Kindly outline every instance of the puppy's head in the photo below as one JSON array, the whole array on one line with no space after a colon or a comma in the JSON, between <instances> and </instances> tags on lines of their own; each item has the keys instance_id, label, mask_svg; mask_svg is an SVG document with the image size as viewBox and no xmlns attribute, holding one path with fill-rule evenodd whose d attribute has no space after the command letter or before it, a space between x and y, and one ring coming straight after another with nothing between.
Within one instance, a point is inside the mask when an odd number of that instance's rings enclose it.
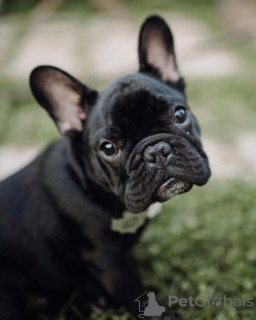
<instances>
[{"instance_id":1,"label":"puppy's head","mask_svg":"<svg viewBox=\"0 0 256 320\"><path fill-rule=\"evenodd\" d=\"M46 66L42 66L33 70L30 80L32 90L37 100L49 113L56 123L61 133L69 136L74 145L80 144L80 163L86 167L87 178L119 197L129 211L140 212L144 210L152 203L156 201L165 201L177 194L183 193L191 189L194 184L201 186L207 182L210 176L209 162L200 142L200 131L196 119L189 109L184 91L184 82L178 71L175 57L173 39L170 29L161 18L154 16L147 19L141 28L139 40L139 72L125 76L108 85L103 91L99 92L90 89L71 76L57 68Z\"/></svg>"}]
</instances>

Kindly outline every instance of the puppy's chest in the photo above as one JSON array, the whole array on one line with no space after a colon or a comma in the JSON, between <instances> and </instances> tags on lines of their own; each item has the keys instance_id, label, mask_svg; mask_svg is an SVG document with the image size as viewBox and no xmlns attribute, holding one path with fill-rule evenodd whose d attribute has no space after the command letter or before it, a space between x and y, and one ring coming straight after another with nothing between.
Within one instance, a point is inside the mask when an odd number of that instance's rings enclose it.
<instances>
[{"instance_id":1,"label":"puppy's chest","mask_svg":"<svg viewBox=\"0 0 256 320\"><path fill-rule=\"evenodd\" d=\"M151 219L157 215L161 210L162 208L162 204L160 203L153 203L146 211L139 213L135 214L128 211L123 212L123 213L122 217L117 219L113 218L111 220L111 226L110 228L112 232L115 232L121 234L135 234L139 229L145 225L147 220Z\"/></svg>"},{"instance_id":2,"label":"puppy's chest","mask_svg":"<svg viewBox=\"0 0 256 320\"><path fill-rule=\"evenodd\" d=\"M101 229L102 226L95 226L94 232L91 235L94 248L90 250L87 248L82 248L81 252L81 256L84 262L88 263L92 265L103 267L107 267L107 265L113 261L110 260L115 260L124 246L129 252L129 246L132 246L137 239L143 228L146 224L148 220L156 216L162 209L162 203L155 203L149 207L146 211L139 213L135 214L128 211L124 211L121 217L117 218L112 218L107 228Z\"/></svg>"}]
</instances>

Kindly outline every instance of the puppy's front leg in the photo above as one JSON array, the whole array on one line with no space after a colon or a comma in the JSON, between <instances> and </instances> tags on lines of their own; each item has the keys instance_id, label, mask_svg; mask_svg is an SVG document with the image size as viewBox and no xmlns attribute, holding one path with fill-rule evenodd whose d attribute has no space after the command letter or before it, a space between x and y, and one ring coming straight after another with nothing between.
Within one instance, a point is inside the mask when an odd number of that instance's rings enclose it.
<instances>
[{"instance_id":1,"label":"puppy's front leg","mask_svg":"<svg viewBox=\"0 0 256 320\"><path fill-rule=\"evenodd\" d=\"M25 300L23 300L16 296L14 292L13 293L13 288L0 288L0 306L1 320L21 320L26 319L25 314Z\"/></svg>"},{"instance_id":2,"label":"puppy's front leg","mask_svg":"<svg viewBox=\"0 0 256 320\"><path fill-rule=\"evenodd\" d=\"M26 310L26 297L24 288L26 284L26 280L19 275L13 268L7 268L6 266L0 270L0 316L1 320L21 320L28 319L25 314Z\"/></svg>"},{"instance_id":3,"label":"puppy's front leg","mask_svg":"<svg viewBox=\"0 0 256 320\"><path fill-rule=\"evenodd\" d=\"M100 277L103 284L106 290L113 299L114 302L119 306L124 306L130 311L134 313L136 305L133 301L143 292L142 287L138 277L137 272L135 261L130 253L124 253L111 261L106 269L101 273Z\"/></svg>"}]
</instances>

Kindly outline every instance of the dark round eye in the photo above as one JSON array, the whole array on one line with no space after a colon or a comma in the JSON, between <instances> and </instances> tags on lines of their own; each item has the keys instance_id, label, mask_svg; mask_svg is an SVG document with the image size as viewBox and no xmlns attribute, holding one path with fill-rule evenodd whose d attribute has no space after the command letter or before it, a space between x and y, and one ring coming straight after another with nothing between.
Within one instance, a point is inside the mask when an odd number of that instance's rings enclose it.
<instances>
[{"instance_id":1,"label":"dark round eye","mask_svg":"<svg viewBox=\"0 0 256 320\"><path fill-rule=\"evenodd\" d=\"M115 147L114 146L112 143L108 142L104 142L101 146L102 147L100 147L102 151L103 151L105 155L109 157L112 156L116 155L117 153L117 148Z\"/></svg>"},{"instance_id":2,"label":"dark round eye","mask_svg":"<svg viewBox=\"0 0 256 320\"><path fill-rule=\"evenodd\" d=\"M175 120L176 118L177 122L181 123L185 121L186 117L186 110L182 107L177 107L175 110L174 114L175 116Z\"/></svg>"}]
</instances>

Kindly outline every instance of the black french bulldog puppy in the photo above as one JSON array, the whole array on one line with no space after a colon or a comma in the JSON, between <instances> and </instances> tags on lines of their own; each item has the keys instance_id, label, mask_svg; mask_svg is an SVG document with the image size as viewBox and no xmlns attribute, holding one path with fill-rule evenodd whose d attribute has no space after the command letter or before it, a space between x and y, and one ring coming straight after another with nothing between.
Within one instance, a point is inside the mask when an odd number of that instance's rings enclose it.
<instances>
[{"instance_id":1,"label":"black french bulldog puppy","mask_svg":"<svg viewBox=\"0 0 256 320\"><path fill-rule=\"evenodd\" d=\"M44 107L55 122L63 136L61 140L53 144L29 165L0 184L1 251L0 280L0 304L1 320L18 320L28 319L30 302L48 302L70 295L73 290L83 288L92 279L104 294L116 304L132 309L135 300L142 292L137 276L135 264L131 255L131 249L142 230L142 225L134 232L121 233L111 228L113 219L121 219L125 209L140 216L153 202L163 202L177 194L187 192L194 184L200 186L205 184L210 176L209 164L201 143L198 123L187 105L183 81L176 64L172 34L166 24L160 17L152 16L145 21L141 29L139 40L139 72L125 76L113 82L100 92L92 90L62 70L48 66L41 66L33 70L30 81L32 91L37 101Z\"/></svg>"}]
</instances>

